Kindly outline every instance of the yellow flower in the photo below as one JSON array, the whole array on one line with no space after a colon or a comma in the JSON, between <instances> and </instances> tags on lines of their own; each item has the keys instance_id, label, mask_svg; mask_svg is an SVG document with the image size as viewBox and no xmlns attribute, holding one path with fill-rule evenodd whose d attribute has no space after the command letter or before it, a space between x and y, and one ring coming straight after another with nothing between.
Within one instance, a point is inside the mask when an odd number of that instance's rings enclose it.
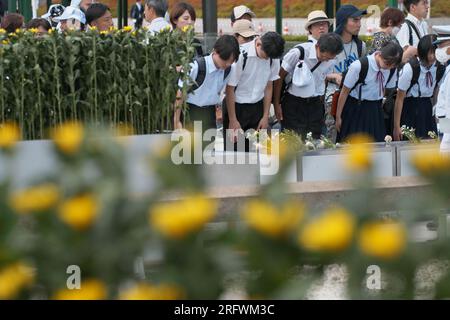
<instances>
[{"instance_id":1,"label":"yellow flower","mask_svg":"<svg viewBox=\"0 0 450 320\"><path fill-rule=\"evenodd\" d=\"M192 29L192 26L191 25L187 25L183 27L182 30L183 32L187 32Z\"/></svg>"},{"instance_id":2,"label":"yellow flower","mask_svg":"<svg viewBox=\"0 0 450 320\"><path fill-rule=\"evenodd\" d=\"M6 30L2 28L0 28L0 34L6 34Z\"/></svg>"},{"instance_id":3,"label":"yellow flower","mask_svg":"<svg viewBox=\"0 0 450 320\"><path fill-rule=\"evenodd\" d=\"M81 123L75 122L68 122L54 129L52 135L54 142L58 148L60 150L66 154L72 154L76 153L79 149L82 143L84 136L84 129Z\"/></svg>"},{"instance_id":4,"label":"yellow flower","mask_svg":"<svg viewBox=\"0 0 450 320\"><path fill-rule=\"evenodd\" d=\"M2 40L2 44L4 45L8 45L9 43L9 41L7 40Z\"/></svg>"},{"instance_id":5,"label":"yellow flower","mask_svg":"<svg viewBox=\"0 0 450 320\"><path fill-rule=\"evenodd\" d=\"M96 31L97 29L97 27L95 26L90 26L88 27L90 31Z\"/></svg>"},{"instance_id":6,"label":"yellow flower","mask_svg":"<svg viewBox=\"0 0 450 320\"><path fill-rule=\"evenodd\" d=\"M282 208L278 209L269 202L262 200L252 200L245 205L243 212L243 220L252 228L263 234L273 237L277 237L284 236L296 229L304 216L304 205L300 202L294 200L286 203Z\"/></svg>"},{"instance_id":7,"label":"yellow flower","mask_svg":"<svg viewBox=\"0 0 450 320\"><path fill-rule=\"evenodd\" d=\"M100 34L102 35L106 35L110 32L106 31L100 31Z\"/></svg>"},{"instance_id":8,"label":"yellow flower","mask_svg":"<svg viewBox=\"0 0 450 320\"><path fill-rule=\"evenodd\" d=\"M157 285L152 285L144 283L140 283L135 286L123 291L118 298L121 300L173 300L182 299L184 295L181 290L177 287L172 285L163 284Z\"/></svg>"},{"instance_id":9,"label":"yellow flower","mask_svg":"<svg viewBox=\"0 0 450 320\"><path fill-rule=\"evenodd\" d=\"M385 259L390 259L398 256L403 250L406 244L406 232L405 228L402 224L393 222L372 222L364 225L362 227L359 234L359 245L362 252L370 256Z\"/></svg>"},{"instance_id":10,"label":"yellow flower","mask_svg":"<svg viewBox=\"0 0 450 320\"><path fill-rule=\"evenodd\" d=\"M34 34L38 33L40 31L36 28L30 28L29 31Z\"/></svg>"},{"instance_id":11,"label":"yellow flower","mask_svg":"<svg viewBox=\"0 0 450 320\"><path fill-rule=\"evenodd\" d=\"M180 239L191 233L200 229L217 214L217 204L214 200L209 199L202 195L195 195L182 200L173 202L156 204L149 212L150 218L150 224L157 230L165 236L169 238Z\"/></svg>"},{"instance_id":12,"label":"yellow flower","mask_svg":"<svg viewBox=\"0 0 450 320\"><path fill-rule=\"evenodd\" d=\"M39 212L47 210L55 206L58 201L60 196L58 186L51 184L43 184L23 190L15 192L10 196L9 201L10 207L14 210L19 213L24 213Z\"/></svg>"},{"instance_id":13,"label":"yellow flower","mask_svg":"<svg viewBox=\"0 0 450 320\"><path fill-rule=\"evenodd\" d=\"M354 226L355 222L353 216L344 208L335 207L327 210L319 217L315 219L305 226L299 236L299 243L307 249L315 251L341 251L349 245L352 239Z\"/></svg>"},{"instance_id":14,"label":"yellow flower","mask_svg":"<svg viewBox=\"0 0 450 320\"><path fill-rule=\"evenodd\" d=\"M450 172L450 157L442 154L438 150L428 151L422 150L418 152L415 152L412 158L412 164L416 167L418 171L424 174L439 174L443 172Z\"/></svg>"},{"instance_id":15,"label":"yellow flower","mask_svg":"<svg viewBox=\"0 0 450 320\"><path fill-rule=\"evenodd\" d=\"M14 146L17 142L17 141L21 139L21 133L19 128L16 124L10 123L5 123L1 125L0 126L0 148L10 148Z\"/></svg>"},{"instance_id":16,"label":"yellow flower","mask_svg":"<svg viewBox=\"0 0 450 320\"><path fill-rule=\"evenodd\" d=\"M20 292L24 288L31 285L34 280L34 273L33 269L28 266L24 264L19 262L8 266L0 270L0 300L8 299L12 299L16 297Z\"/></svg>"},{"instance_id":17,"label":"yellow flower","mask_svg":"<svg viewBox=\"0 0 450 320\"><path fill-rule=\"evenodd\" d=\"M135 37L137 34L136 30L135 32L134 30L132 33L132 37L133 35Z\"/></svg>"},{"instance_id":18,"label":"yellow flower","mask_svg":"<svg viewBox=\"0 0 450 320\"><path fill-rule=\"evenodd\" d=\"M99 213L99 205L97 199L91 194L86 194L77 196L65 201L59 208L58 212L60 219L70 226L76 230L81 231L86 229L92 225Z\"/></svg>"},{"instance_id":19,"label":"yellow flower","mask_svg":"<svg viewBox=\"0 0 450 320\"><path fill-rule=\"evenodd\" d=\"M123 29L124 32L129 32L133 30L134 29L130 26L124 26Z\"/></svg>"},{"instance_id":20,"label":"yellow flower","mask_svg":"<svg viewBox=\"0 0 450 320\"><path fill-rule=\"evenodd\" d=\"M54 297L55 300L103 300L107 298L107 291L106 287L104 283L98 280L94 279L90 279L85 281L81 282L80 289L71 289L73 290L66 289L62 289L57 292Z\"/></svg>"},{"instance_id":21,"label":"yellow flower","mask_svg":"<svg viewBox=\"0 0 450 320\"><path fill-rule=\"evenodd\" d=\"M54 29L52 28L48 30L48 34L52 34L54 31Z\"/></svg>"},{"instance_id":22,"label":"yellow flower","mask_svg":"<svg viewBox=\"0 0 450 320\"><path fill-rule=\"evenodd\" d=\"M368 136L360 134L352 136L349 140L350 145L347 153L347 157L346 166L351 170L364 171L368 169L372 166L372 147L369 143L373 142Z\"/></svg>"}]
</instances>

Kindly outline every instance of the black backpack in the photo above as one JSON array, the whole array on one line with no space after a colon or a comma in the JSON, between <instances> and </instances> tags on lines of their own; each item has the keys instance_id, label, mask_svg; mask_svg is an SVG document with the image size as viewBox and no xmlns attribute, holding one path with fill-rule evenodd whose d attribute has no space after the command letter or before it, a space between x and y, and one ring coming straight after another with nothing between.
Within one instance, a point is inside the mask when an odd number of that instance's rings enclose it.
<instances>
[{"instance_id":1,"label":"black backpack","mask_svg":"<svg viewBox=\"0 0 450 320\"><path fill-rule=\"evenodd\" d=\"M409 20L405 19L405 23L407 24L409 32L409 45L413 46L413 31L415 32L419 40L421 38L420 34L415 24Z\"/></svg>"},{"instance_id":2,"label":"black backpack","mask_svg":"<svg viewBox=\"0 0 450 320\"><path fill-rule=\"evenodd\" d=\"M198 72L195 80L195 84L192 86L192 90L196 90L200 87L202 86L206 77L206 61L204 56L200 57L198 57L193 60L196 61L198 65ZM228 67L224 72L224 80L227 78L230 73L232 67Z\"/></svg>"},{"instance_id":3,"label":"black backpack","mask_svg":"<svg viewBox=\"0 0 450 320\"><path fill-rule=\"evenodd\" d=\"M362 86L365 85L365 80L367 76L369 67L368 57L366 56L365 56L359 59L359 60L361 64L361 68L359 74L358 79L354 86L350 89L350 92L354 90L360 83L361 85L359 89L358 99L358 103L361 104L362 98ZM386 84L389 83L397 70L398 69L391 69L390 72L388 79L386 83ZM340 89L342 89L345 78L348 71L348 70L343 73L342 81L341 82Z\"/></svg>"},{"instance_id":4,"label":"black backpack","mask_svg":"<svg viewBox=\"0 0 450 320\"><path fill-rule=\"evenodd\" d=\"M407 93L411 90L414 85L418 84L418 82L420 75L420 65L419 60L415 58L411 58L408 63L410 64L413 72L413 74L410 85L406 93ZM436 80L436 85L440 82L443 77L445 73L446 67L437 61ZM421 96L420 85L418 88L419 97Z\"/></svg>"}]
</instances>

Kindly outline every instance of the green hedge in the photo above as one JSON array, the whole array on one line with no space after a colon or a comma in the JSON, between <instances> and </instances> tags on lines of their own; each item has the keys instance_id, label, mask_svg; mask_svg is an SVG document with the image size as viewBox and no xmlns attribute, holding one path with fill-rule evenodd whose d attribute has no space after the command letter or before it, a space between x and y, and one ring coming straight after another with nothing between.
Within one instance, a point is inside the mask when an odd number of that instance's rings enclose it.
<instances>
[{"instance_id":1,"label":"green hedge","mask_svg":"<svg viewBox=\"0 0 450 320\"><path fill-rule=\"evenodd\" d=\"M172 129L172 104L175 99L177 87L177 79L181 76L184 80L188 75L180 75L174 66L180 65L187 68L195 49L192 45L193 33L173 32L165 31L155 36L147 36L144 30L136 33L126 29L100 33L94 29L83 33L74 31L64 34L54 32L39 38L33 31L28 31L10 34L0 31L0 122L13 121L19 123L24 139L47 138L48 128L70 120L75 120L114 127L119 124L131 125L136 133L142 134Z\"/></svg>"}]
</instances>

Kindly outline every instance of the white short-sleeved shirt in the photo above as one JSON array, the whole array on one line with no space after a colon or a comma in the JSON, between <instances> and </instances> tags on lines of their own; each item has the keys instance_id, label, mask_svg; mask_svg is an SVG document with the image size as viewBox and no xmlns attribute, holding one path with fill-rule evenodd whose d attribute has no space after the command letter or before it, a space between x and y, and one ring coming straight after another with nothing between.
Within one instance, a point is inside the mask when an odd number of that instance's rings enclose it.
<instances>
[{"instance_id":1,"label":"white short-sleeved shirt","mask_svg":"<svg viewBox=\"0 0 450 320\"><path fill-rule=\"evenodd\" d=\"M448 66L447 66L445 74L442 80L441 79L441 84L439 90L438 97L436 105L436 116L439 117L443 117L450 118L450 65Z\"/></svg>"},{"instance_id":2,"label":"white short-sleeved shirt","mask_svg":"<svg viewBox=\"0 0 450 320\"><path fill-rule=\"evenodd\" d=\"M401 47L403 48L410 45L409 41L410 37L410 33L408 24L405 21L402 25L396 37ZM406 19L412 22L416 26L421 38L429 33L428 29L429 31L428 25L426 21L417 19L414 15L408 14ZM416 32L412 28L412 38L413 42L412 46L415 47L418 45L420 38L417 37Z\"/></svg>"},{"instance_id":3,"label":"white short-sleeved shirt","mask_svg":"<svg viewBox=\"0 0 450 320\"><path fill-rule=\"evenodd\" d=\"M260 58L256 55L255 40L252 41L241 46L241 53L235 67L231 71L228 85L237 87L235 94L237 103L244 103L249 104L258 102L264 98L264 91L269 81L274 81L279 79L280 59L273 59L271 64L270 58L266 60ZM243 69L244 53L247 53L247 59L244 71Z\"/></svg>"},{"instance_id":4,"label":"white short-sleeved shirt","mask_svg":"<svg viewBox=\"0 0 450 320\"><path fill-rule=\"evenodd\" d=\"M213 61L212 54L205 57L206 67L206 73L205 78L201 86L189 94L187 98L188 103L201 107L216 105L220 103L221 99L221 93L230 78L229 74L225 79L225 70L217 68ZM194 61L191 65L190 77L194 82L197 77L199 67L197 61ZM179 86L183 87L183 82L180 79ZM236 65L234 63L231 68L233 69Z\"/></svg>"},{"instance_id":5,"label":"white short-sleeved shirt","mask_svg":"<svg viewBox=\"0 0 450 320\"><path fill-rule=\"evenodd\" d=\"M419 86L420 88L421 97L430 97L433 95L436 84L436 79L437 67L435 62L429 69L424 66L420 63L420 73L418 83L414 85L408 93L407 92L407 97L419 97ZM413 73L412 66L408 63L404 65L404 66L400 72L398 84L398 89L403 91L407 91L411 84ZM428 71L430 72L433 80L432 86L427 86L426 75Z\"/></svg>"},{"instance_id":6,"label":"white short-sleeved shirt","mask_svg":"<svg viewBox=\"0 0 450 320\"><path fill-rule=\"evenodd\" d=\"M291 78L294 71L299 65L302 62L302 67L306 67L311 70L318 62L315 44L309 42L301 44L305 51L304 61L300 61L300 50L296 48L291 49L284 57L281 67L290 74ZM313 95L307 95L301 87L295 86L292 82L287 91L292 95L303 98L321 96L325 94L325 79L327 75L333 72L335 61L332 60L322 62L312 73L315 87L315 91Z\"/></svg>"},{"instance_id":7,"label":"white short-sleeved shirt","mask_svg":"<svg viewBox=\"0 0 450 320\"><path fill-rule=\"evenodd\" d=\"M312 35L308 35L308 42L315 44L316 44L318 40L315 39Z\"/></svg>"},{"instance_id":8,"label":"white short-sleeved shirt","mask_svg":"<svg viewBox=\"0 0 450 320\"><path fill-rule=\"evenodd\" d=\"M162 17L159 17L152 20L148 28L148 32L152 34L157 33L166 28L169 28L171 31L172 27L171 24L167 22L167 20Z\"/></svg>"},{"instance_id":9,"label":"white short-sleeved shirt","mask_svg":"<svg viewBox=\"0 0 450 320\"><path fill-rule=\"evenodd\" d=\"M361 96L361 100L377 101L382 99L384 96L384 90L380 90L383 88L393 88L396 86L397 78L397 72L395 72L388 84L387 81L389 80L390 70L379 69L375 59L375 53L368 56L368 72L365 81L365 85L362 85ZM361 67L361 62L358 60L351 64L344 81L344 87L352 89L358 80ZM350 96L356 99L359 99L359 90L362 84L358 84L350 93ZM378 71L381 71L384 79L382 87L377 78Z\"/></svg>"}]
</instances>

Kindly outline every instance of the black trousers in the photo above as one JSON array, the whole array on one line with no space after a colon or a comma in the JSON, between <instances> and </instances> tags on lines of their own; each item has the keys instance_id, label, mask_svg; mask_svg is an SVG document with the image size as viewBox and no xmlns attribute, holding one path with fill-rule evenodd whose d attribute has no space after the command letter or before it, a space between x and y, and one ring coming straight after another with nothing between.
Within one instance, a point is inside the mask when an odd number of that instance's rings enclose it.
<instances>
[{"instance_id":1,"label":"black trousers","mask_svg":"<svg viewBox=\"0 0 450 320\"><path fill-rule=\"evenodd\" d=\"M194 125L194 121L200 121L202 124L202 130L203 132L209 129L217 129L216 122L216 117L215 106L207 106L201 107L188 103L188 116L186 120L186 128L193 131Z\"/></svg>"},{"instance_id":2,"label":"black trousers","mask_svg":"<svg viewBox=\"0 0 450 320\"><path fill-rule=\"evenodd\" d=\"M314 139L319 139L322 133L322 129L324 124L324 120L325 110L323 101L321 97L302 98L294 96L286 92L281 107L282 107L283 119L281 123L283 130L292 130L301 135L302 139L306 139L306 135L311 132Z\"/></svg>"},{"instance_id":3,"label":"black trousers","mask_svg":"<svg viewBox=\"0 0 450 320\"><path fill-rule=\"evenodd\" d=\"M237 119L244 133L240 133L238 136L238 142L234 143L227 134L227 130L229 127L229 118L226 106L224 103L223 118L223 132L224 136L225 150L244 151L244 150L239 150L239 142L244 141L245 152L249 151L251 142L247 139L245 135L245 131L252 129L256 130L264 114L264 109L263 100L261 100L256 103L250 104L245 104L235 103L235 110Z\"/></svg>"}]
</instances>

